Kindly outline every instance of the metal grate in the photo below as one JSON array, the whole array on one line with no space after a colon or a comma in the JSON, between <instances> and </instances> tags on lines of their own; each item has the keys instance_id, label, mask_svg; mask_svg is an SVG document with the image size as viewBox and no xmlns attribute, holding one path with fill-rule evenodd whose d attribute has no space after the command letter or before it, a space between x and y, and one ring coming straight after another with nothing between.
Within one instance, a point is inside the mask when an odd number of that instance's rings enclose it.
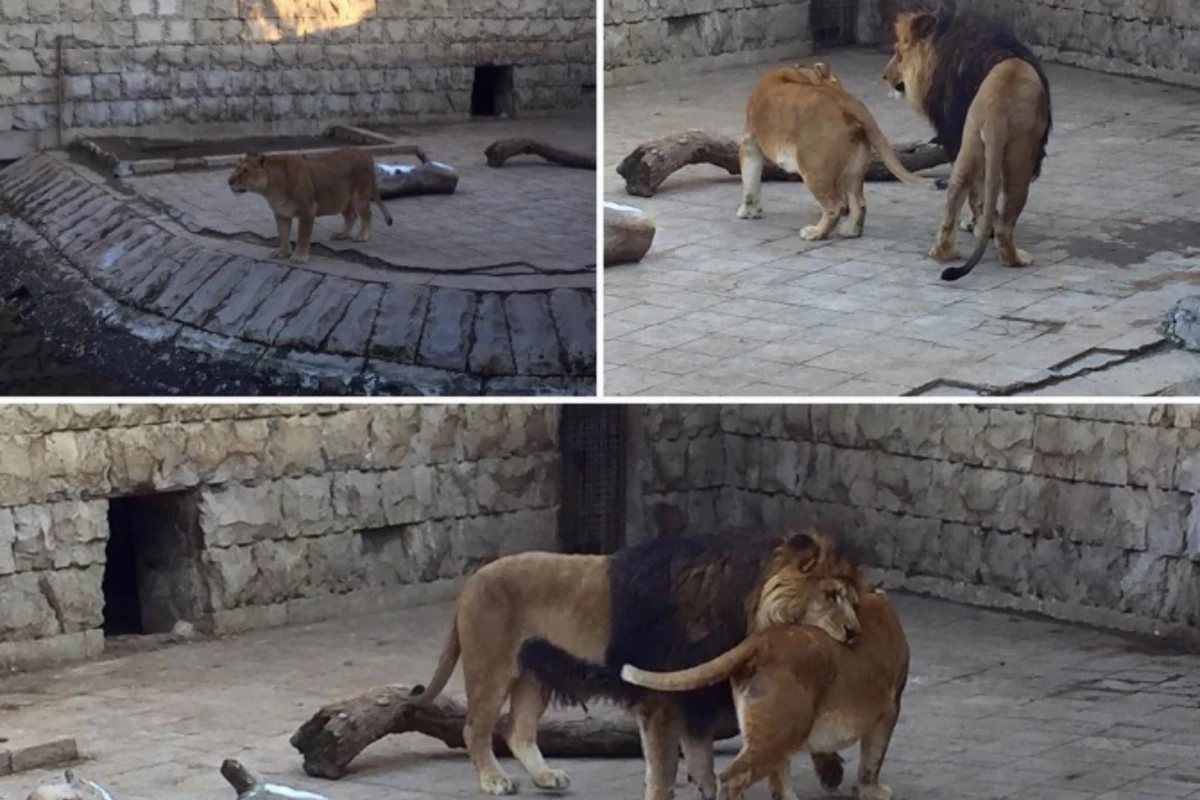
<instances>
[{"instance_id":1,"label":"metal grate","mask_svg":"<svg viewBox=\"0 0 1200 800\"><path fill-rule=\"evenodd\" d=\"M857 0L810 0L810 26L814 47L828 47L852 44L855 40L855 29Z\"/></svg>"},{"instance_id":2,"label":"metal grate","mask_svg":"<svg viewBox=\"0 0 1200 800\"><path fill-rule=\"evenodd\" d=\"M627 424L627 407L614 405L563 405L561 409L559 436L561 460L561 496L558 536L561 552L600 554L612 553L624 545Z\"/></svg>"}]
</instances>

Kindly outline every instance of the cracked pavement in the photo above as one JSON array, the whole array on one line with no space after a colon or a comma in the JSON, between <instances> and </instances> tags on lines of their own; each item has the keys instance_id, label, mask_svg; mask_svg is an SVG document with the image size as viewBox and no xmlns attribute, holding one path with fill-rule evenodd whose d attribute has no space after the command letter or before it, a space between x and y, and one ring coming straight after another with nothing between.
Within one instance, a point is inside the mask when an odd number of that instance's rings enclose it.
<instances>
[{"instance_id":1,"label":"cracked pavement","mask_svg":"<svg viewBox=\"0 0 1200 800\"><path fill-rule=\"evenodd\" d=\"M320 705L382 684L424 682L433 670L451 614L450 602L391 612L124 654L51 670L0 677L0 707L6 711L0 732L14 747L74 735L87 760L74 768L77 774L103 783L118 800L222 800L232 795L217 771L222 759L232 757L269 779L326 794L331 800L413 800L430 797L482 798L465 752L448 750L439 742L415 735L387 737L359 756L346 777L335 782L306 777L287 739ZM1200 655L1173 652L1156 643L1037 618L891 593L911 643L912 665L901 716L881 776L899 799L1146 800L1200 797ZM642 762L638 759L552 760L572 776L572 795L612 800L642 797ZM40 781L60 778L58 769L0 777L1 800L22 800ZM824 797L805 756L794 760L793 784L802 798ZM522 797L541 797L515 763L505 758L505 767L522 778ZM736 741L719 744L718 769L736 752ZM847 782L837 796L849 796L856 751L848 751ZM764 781L751 788L747 800L766 800L770 794ZM677 799L695 800L680 771ZM447 691L461 697L461 676L457 672ZM620 712L592 706L591 713L612 716Z\"/></svg>"},{"instance_id":2,"label":"cracked pavement","mask_svg":"<svg viewBox=\"0 0 1200 800\"><path fill-rule=\"evenodd\" d=\"M641 208L654 216L659 230L644 261L605 270L605 392L618 395L924 395L1031 394L1110 396L1170 394L1200 377L1200 356L1166 344L1158 325L1177 298L1200 292L1200 152L1200 92L1048 63L1055 123L1043 172L1016 227L1017 244L1036 258L1030 269L1001 268L993 246L972 274L950 285L939 280L941 266L927 257L945 198L896 183L867 183L867 226L863 238L805 242L798 232L820 215L812 196L798 183L764 183L762 220L737 220L740 180L711 166L687 167L667 180L652 199L628 196L614 166L641 142L692 127L737 137L747 96L759 74L776 64L763 64L606 89L605 198ZM866 103L893 144L925 141L932 131L903 101L890 99L879 76L888 56L871 48L845 48L818 55ZM969 251L969 235L960 232L960 251ZM946 177L949 165L924 173Z\"/></svg>"}]
</instances>

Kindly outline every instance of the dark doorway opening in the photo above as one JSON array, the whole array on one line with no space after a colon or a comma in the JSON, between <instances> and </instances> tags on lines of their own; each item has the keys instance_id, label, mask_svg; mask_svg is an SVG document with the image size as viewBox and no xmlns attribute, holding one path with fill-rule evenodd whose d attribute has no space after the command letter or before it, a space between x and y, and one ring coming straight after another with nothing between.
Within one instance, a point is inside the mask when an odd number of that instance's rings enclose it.
<instances>
[{"instance_id":1,"label":"dark doorway opening","mask_svg":"<svg viewBox=\"0 0 1200 800\"><path fill-rule=\"evenodd\" d=\"M102 586L104 597L103 631L107 637L169 632L178 621L196 621L206 610L199 567L202 538L199 526L199 506L196 492L184 491L109 499L108 513L109 538L106 547L106 563Z\"/></svg>"},{"instance_id":2,"label":"dark doorway opening","mask_svg":"<svg viewBox=\"0 0 1200 800\"><path fill-rule=\"evenodd\" d=\"M620 548L625 544L625 497L628 430L626 405L563 405L561 409L559 438L561 458L561 500L559 518L559 546L563 553L608 554Z\"/></svg>"},{"instance_id":3,"label":"dark doorway opening","mask_svg":"<svg viewBox=\"0 0 1200 800\"><path fill-rule=\"evenodd\" d=\"M821 48L854 44L856 37L855 32L857 0L812 0L809 7L810 26L814 47Z\"/></svg>"},{"instance_id":4,"label":"dark doorway opening","mask_svg":"<svg viewBox=\"0 0 1200 800\"><path fill-rule=\"evenodd\" d=\"M475 67L472 89L471 108L471 116L489 116L512 115L513 81L513 68L509 65L483 65Z\"/></svg>"}]
</instances>

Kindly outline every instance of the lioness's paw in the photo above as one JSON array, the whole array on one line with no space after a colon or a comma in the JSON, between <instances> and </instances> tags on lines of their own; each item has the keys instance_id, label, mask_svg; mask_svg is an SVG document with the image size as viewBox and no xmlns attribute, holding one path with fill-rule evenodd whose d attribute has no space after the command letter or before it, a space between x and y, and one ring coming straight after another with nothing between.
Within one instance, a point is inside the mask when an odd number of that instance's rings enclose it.
<instances>
[{"instance_id":1,"label":"lioness's paw","mask_svg":"<svg viewBox=\"0 0 1200 800\"><path fill-rule=\"evenodd\" d=\"M547 769L547 770L534 776L532 780L535 786L542 789L553 790L564 790L570 788L570 781L565 772L555 769Z\"/></svg>"},{"instance_id":2,"label":"lioness's paw","mask_svg":"<svg viewBox=\"0 0 1200 800\"><path fill-rule=\"evenodd\" d=\"M892 796L892 791L885 785L880 783L871 785L860 785L856 787L855 794L858 800L891 800Z\"/></svg>"},{"instance_id":3,"label":"lioness's paw","mask_svg":"<svg viewBox=\"0 0 1200 800\"><path fill-rule=\"evenodd\" d=\"M950 244L939 242L929 251L929 256L933 259L939 261L946 261L957 260L960 256L956 245L952 243Z\"/></svg>"},{"instance_id":4,"label":"lioness's paw","mask_svg":"<svg viewBox=\"0 0 1200 800\"><path fill-rule=\"evenodd\" d=\"M271 256L277 258L285 258L289 257L292 252L290 248L276 248L271 251Z\"/></svg>"},{"instance_id":5,"label":"lioness's paw","mask_svg":"<svg viewBox=\"0 0 1200 800\"><path fill-rule=\"evenodd\" d=\"M289 259L292 263L303 264L308 262L311 256L307 253L294 253Z\"/></svg>"},{"instance_id":6,"label":"lioness's paw","mask_svg":"<svg viewBox=\"0 0 1200 800\"><path fill-rule=\"evenodd\" d=\"M819 240L825 238L821 234L819 227L815 225L811 225L801 229L800 236L802 239L810 241L815 240Z\"/></svg>"},{"instance_id":7,"label":"lioness's paw","mask_svg":"<svg viewBox=\"0 0 1200 800\"><path fill-rule=\"evenodd\" d=\"M1033 264L1034 260L1031 254L1021 249L1016 249L1017 260L1011 263L1005 261L1005 266L1014 267L1025 267Z\"/></svg>"},{"instance_id":8,"label":"lioness's paw","mask_svg":"<svg viewBox=\"0 0 1200 800\"><path fill-rule=\"evenodd\" d=\"M736 216L741 219L757 219L762 217L763 213L761 207L756 205L751 206L743 203L736 212Z\"/></svg>"},{"instance_id":9,"label":"lioness's paw","mask_svg":"<svg viewBox=\"0 0 1200 800\"><path fill-rule=\"evenodd\" d=\"M839 234L845 238L860 238L863 234L863 225L846 224L839 227Z\"/></svg>"},{"instance_id":10,"label":"lioness's paw","mask_svg":"<svg viewBox=\"0 0 1200 800\"><path fill-rule=\"evenodd\" d=\"M502 774L483 777L480 782L482 791L488 794L496 796L512 795L517 793L518 789L518 782L507 775Z\"/></svg>"},{"instance_id":11,"label":"lioness's paw","mask_svg":"<svg viewBox=\"0 0 1200 800\"><path fill-rule=\"evenodd\" d=\"M330 238L333 240L345 240L350 238L349 234L343 231L336 231L330 234Z\"/></svg>"},{"instance_id":12,"label":"lioness's paw","mask_svg":"<svg viewBox=\"0 0 1200 800\"><path fill-rule=\"evenodd\" d=\"M353 241L358 242L366 242L370 240L370 235L368 234L365 235L360 233L355 235L351 237Z\"/></svg>"},{"instance_id":13,"label":"lioness's paw","mask_svg":"<svg viewBox=\"0 0 1200 800\"><path fill-rule=\"evenodd\" d=\"M959 229L966 232L973 232L975 225L975 218L974 214L969 213L962 216L959 223Z\"/></svg>"}]
</instances>

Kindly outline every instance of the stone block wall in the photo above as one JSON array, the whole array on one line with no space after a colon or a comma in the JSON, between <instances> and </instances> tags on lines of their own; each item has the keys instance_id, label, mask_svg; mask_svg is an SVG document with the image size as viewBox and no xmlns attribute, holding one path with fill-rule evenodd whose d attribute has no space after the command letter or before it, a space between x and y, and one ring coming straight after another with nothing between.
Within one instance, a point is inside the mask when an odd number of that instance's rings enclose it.
<instances>
[{"instance_id":1,"label":"stone block wall","mask_svg":"<svg viewBox=\"0 0 1200 800\"><path fill-rule=\"evenodd\" d=\"M147 135L268 132L314 133L335 122L355 124L408 122L439 118L464 118L469 114L474 67L492 64L513 66L513 108L519 113L578 107L593 97L583 86L595 83L595 0L511 0L499 3L481 0L15 0L0 2L0 145L0 157L13 158L12 152L54 145L58 114L57 48L61 37L64 73L62 126L68 131Z\"/></svg>"},{"instance_id":2,"label":"stone block wall","mask_svg":"<svg viewBox=\"0 0 1200 800\"><path fill-rule=\"evenodd\" d=\"M322 618L452 595L458 578L499 555L527 549L556 549L558 504L557 407L536 405L444 406L79 405L75 406L7 406L0 414L0 668L91 655L103 649L105 555L113 524L134 525L140 539L138 587L147 632L167 631L181 618L218 633Z\"/></svg>"},{"instance_id":3,"label":"stone block wall","mask_svg":"<svg viewBox=\"0 0 1200 800\"><path fill-rule=\"evenodd\" d=\"M1200 4L1188 0L1166 1L1128 0L941 0L946 5L975 9L1008 20L1022 39L1043 59L1118 74L1152 78L1172 83L1200 87ZM859 41L891 44L891 23L898 0L859 0Z\"/></svg>"},{"instance_id":4,"label":"stone block wall","mask_svg":"<svg viewBox=\"0 0 1200 800\"><path fill-rule=\"evenodd\" d=\"M656 74L743 64L808 55L812 48L809 20L809 0L664 0L654 3L637 0L605 0L605 24L604 37L606 84L618 84L650 79Z\"/></svg>"},{"instance_id":5,"label":"stone block wall","mask_svg":"<svg viewBox=\"0 0 1200 800\"><path fill-rule=\"evenodd\" d=\"M666 414L650 408L640 416L649 444L636 479L646 492L643 513L630 519L637 538L719 524L768 528L815 525L842 533L881 572L886 584L957 600L1041 612L1068 619L1133 631L1200 633L1200 412L1196 406L1020 406L750 405L744 406L676 406Z\"/></svg>"}]
</instances>

